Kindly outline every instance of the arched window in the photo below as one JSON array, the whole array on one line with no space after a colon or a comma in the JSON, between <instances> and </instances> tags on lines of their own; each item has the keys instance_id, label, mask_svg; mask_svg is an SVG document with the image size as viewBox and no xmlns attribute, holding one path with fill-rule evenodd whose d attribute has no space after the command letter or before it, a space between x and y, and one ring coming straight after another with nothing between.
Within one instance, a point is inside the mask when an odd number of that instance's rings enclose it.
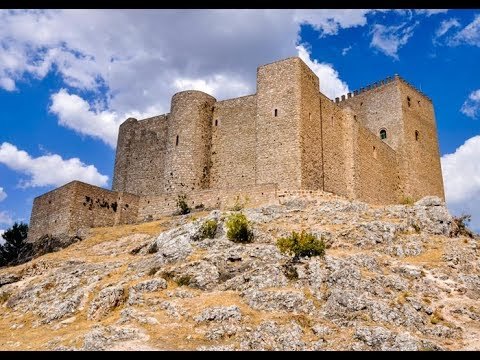
<instances>
[{"instance_id":1,"label":"arched window","mask_svg":"<svg viewBox=\"0 0 480 360\"><path fill-rule=\"evenodd\" d=\"M419 131L417 130L415 130L415 140L418 141L419 139Z\"/></svg>"},{"instance_id":2,"label":"arched window","mask_svg":"<svg viewBox=\"0 0 480 360\"><path fill-rule=\"evenodd\" d=\"M383 140L387 138L387 133L385 129L381 129L380 132L380 138Z\"/></svg>"}]
</instances>

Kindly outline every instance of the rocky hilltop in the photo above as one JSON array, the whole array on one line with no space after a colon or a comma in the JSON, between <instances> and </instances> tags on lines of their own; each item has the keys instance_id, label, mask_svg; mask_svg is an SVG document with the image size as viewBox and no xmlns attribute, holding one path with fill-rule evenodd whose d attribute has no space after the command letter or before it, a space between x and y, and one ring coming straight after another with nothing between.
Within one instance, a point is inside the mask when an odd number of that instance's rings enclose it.
<instances>
[{"instance_id":1,"label":"rocky hilltop","mask_svg":"<svg viewBox=\"0 0 480 360\"><path fill-rule=\"evenodd\" d=\"M427 197L412 205L374 206L326 194L318 197L294 196L284 199L282 204L241 210L252 223L254 238L253 243L241 244L228 240L225 233L225 218L229 212L214 211L167 217L143 224L92 229L84 239L60 251L44 255L22 265L0 269L0 348L4 350L125 350L435 350L480 349L480 267L478 238L460 235L451 216L438 198ZM293 264L290 257L279 252L275 240L303 229L323 238L327 246L325 256L304 258ZM198 232L207 219L217 219L219 224L213 239L199 239Z\"/></svg>"}]
</instances>

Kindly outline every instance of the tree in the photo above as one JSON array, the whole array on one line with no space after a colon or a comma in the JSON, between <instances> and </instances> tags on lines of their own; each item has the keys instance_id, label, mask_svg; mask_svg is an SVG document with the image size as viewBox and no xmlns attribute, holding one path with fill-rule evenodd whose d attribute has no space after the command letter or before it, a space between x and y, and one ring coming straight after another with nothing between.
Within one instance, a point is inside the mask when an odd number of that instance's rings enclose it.
<instances>
[{"instance_id":1,"label":"tree","mask_svg":"<svg viewBox=\"0 0 480 360\"><path fill-rule=\"evenodd\" d=\"M22 249L27 245L25 241L27 237L28 231L28 225L23 223L14 223L12 227L6 230L2 235L2 236L5 241L4 245L0 245L0 266L4 266L16 261Z\"/></svg>"}]
</instances>

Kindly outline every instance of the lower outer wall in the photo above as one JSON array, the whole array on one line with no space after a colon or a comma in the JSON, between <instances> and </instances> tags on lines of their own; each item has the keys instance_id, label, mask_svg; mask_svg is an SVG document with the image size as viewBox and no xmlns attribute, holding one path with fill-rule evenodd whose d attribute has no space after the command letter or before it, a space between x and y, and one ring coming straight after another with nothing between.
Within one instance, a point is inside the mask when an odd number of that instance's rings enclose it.
<instances>
[{"instance_id":1,"label":"lower outer wall","mask_svg":"<svg viewBox=\"0 0 480 360\"><path fill-rule=\"evenodd\" d=\"M248 187L233 189L216 189L200 191L188 194L186 200L189 207L193 208L203 205L202 208L209 209L230 209L236 202L247 207L254 207L269 204L278 203L277 188L276 184L263 184ZM178 194L166 194L162 196L150 196L140 198L137 221L154 220L159 218L165 215L169 215L178 210L177 204Z\"/></svg>"}]
</instances>

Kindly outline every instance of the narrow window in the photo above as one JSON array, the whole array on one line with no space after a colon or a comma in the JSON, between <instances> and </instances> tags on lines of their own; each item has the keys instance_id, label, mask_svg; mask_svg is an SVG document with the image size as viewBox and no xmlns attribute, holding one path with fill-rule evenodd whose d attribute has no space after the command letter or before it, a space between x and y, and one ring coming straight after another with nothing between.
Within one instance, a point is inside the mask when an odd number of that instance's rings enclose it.
<instances>
[{"instance_id":1,"label":"narrow window","mask_svg":"<svg viewBox=\"0 0 480 360\"><path fill-rule=\"evenodd\" d=\"M357 116L355 114L354 116L354 120L357 120Z\"/></svg>"},{"instance_id":2,"label":"narrow window","mask_svg":"<svg viewBox=\"0 0 480 360\"><path fill-rule=\"evenodd\" d=\"M417 130L415 130L415 140L418 141L419 139L419 131Z\"/></svg>"},{"instance_id":3,"label":"narrow window","mask_svg":"<svg viewBox=\"0 0 480 360\"><path fill-rule=\"evenodd\" d=\"M411 100L409 96L407 96L407 103L409 108L411 104L410 103Z\"/></svg>"},{"instance_id":4,"label":"narrow window","mask_svg":"<svg viewBox=\"0 0 480 360\"><path fill-rule=\"evenodd\" d=\"M278 114L278 110L276 109L274 109L274 115L276 118Z\"/></svg>"},{"instance_id":5,"label":"narrow window","mask_svg":"<svg viewBox=\"0 0 480 360\"><path fill-rule=\"evenodd\" d=\"M174 145L178 146L179 142L179 137L177 134L176 139L176 144Z\"/></svg>"},{"instance_id":6,"label":"narrow window","mask_svg":"<svg viewBox=\"0 0 480 360\"><path fill-rule=\"evenodd\" d=\"M218 120L215 120L215 126L218 126Z\"/></svg>"},{"instance_id":7,"label":"narrow window","mask_svg":"<svg viewBox=\"0 0 480 360\"><path fill-rule=\"evenodd\" d=\"M387 133L385 129L381 129L380 132L380 138L383 140L387 138Z\"/></svg>"}]
</instances>

